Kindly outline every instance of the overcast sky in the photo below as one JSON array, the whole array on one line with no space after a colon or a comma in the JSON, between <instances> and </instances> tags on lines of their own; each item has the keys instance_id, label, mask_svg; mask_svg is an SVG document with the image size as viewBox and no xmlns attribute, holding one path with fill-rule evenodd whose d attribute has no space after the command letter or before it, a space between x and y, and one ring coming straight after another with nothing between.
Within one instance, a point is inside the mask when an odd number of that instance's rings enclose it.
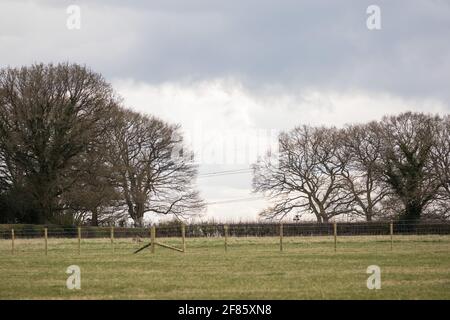
<instances>
[{"instance_id":1,"label":"overcast sky","mask_svg":"<svg viewBox=\"0 0 450 320\"><path fill-rule=\"evenodd\" d=\"M336 125L378 119L383 115L410 110L445 114L450 111L450 0L371 1L359 0L324 1L204 0L118 1L44 1L0 0L0 67L29 65L35 62L73 62L84 64L104 75L122 97L125 105L145 113L157 115L165 120L181 124L188 141L199 156L200 174L239 169L244 171L213 177L201 176L197 183L205 200L211 203L245 198L245 201L210 204L204 219L227 220L253 220L265 205L264 200L246 198L258 196L251 193L251 175L247 170L253 160L254 150L263 149L277 132L302 124ZM381 30L368 30L366 23L368 6L375 4L381 9ZM69 29L67 7L76 4L80 9L80 29ZM236 152L225 151L226 156L220 156L219 147Z\"/></svg>"}]
</instances>

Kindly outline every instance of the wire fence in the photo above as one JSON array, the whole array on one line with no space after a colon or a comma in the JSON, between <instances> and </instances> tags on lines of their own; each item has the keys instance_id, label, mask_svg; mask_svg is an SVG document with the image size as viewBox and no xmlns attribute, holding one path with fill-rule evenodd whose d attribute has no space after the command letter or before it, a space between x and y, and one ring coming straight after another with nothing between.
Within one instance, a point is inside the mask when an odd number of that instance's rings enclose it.
<instances>
[{"instance_id":1,"label":"wire fence","mask_svg":"<svg viewBox=\"0 0 450 320\"><path fill-rule=\"evenodd\" d=\"M450 222L430 221L413 222L409 221L399 221L385 222L348 222L326 223L307 222L301 223L265 223L199 224L185 225L186 237L223 237L227 227L229 236L236 237L271 237L278 236L280 225L283 224L284 236L322 236L333 235L335 223L339 235L345 236L368 235L390 235L391 224L395 235L450 235ZM115 238L129 238L138 237L145 238L150 236L150 228L104 227L93 227L89 226L75 227L43 226L0 225L0 239L9 239L13 230L17 238L41 238L46 230L49 238L77 238L80 230L82 238L101 238L110 237L113 231ZM159 237L180 237L181 224L179 225L166 225L156 226Z\"/></svg>"},{"instance_id":2,"label":"wire fence","mask_svg":"<svg viewBox=\"0 0 450 320\"><path fill-rule=\"evenodd\" d=\"M364 241L374 243L381 241L392 250L394 245L394 237L409 236L409 241L415 236L450 236L450 222L430 221L413 222L409 221L383 221L381 222L345 222L323 223L306 222L294 223L262 223L208 224L176 225L161 225L148 228L98 227L83 226L79 227L43 226L20 225L0 226L0 254L35 252L68 252L80 254L87 251L99 251L106 250L115 252L132 253L148 246L154 253L156 245L186 253L186 241L197 239L218 239L225 251L243 239L256 238L248 244L275 245L282 251L286 248L282 245L295 243L296 239L320 239L325 236L327 244L337 251L338 245L338 239L364 237ZM209 245L204 241L200 244L205 247ZM270 242L256 239L271 239Z\"/></svg>"}]
</instances>

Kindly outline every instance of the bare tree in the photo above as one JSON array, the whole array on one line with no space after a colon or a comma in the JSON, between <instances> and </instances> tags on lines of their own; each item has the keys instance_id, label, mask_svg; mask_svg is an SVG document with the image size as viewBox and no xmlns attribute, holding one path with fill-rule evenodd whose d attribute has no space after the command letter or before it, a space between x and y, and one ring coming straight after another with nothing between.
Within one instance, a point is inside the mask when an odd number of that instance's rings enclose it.
<instances>
[{"instance_id":1,"label":"bare tree","mask_svg":"<svg viewBox=\"0 0 450 320\"><path fill-rule=\"evenodd\" d=\"M278 155L269 154L265 157L260 159L253 167L254 172L253 183L254 192L261 192L270 197L275 204L261 213L264 217L273 218L277 217L281 219L292 211L299 214L310 213L314 214L318 222L328 222L330 218L343 214L347 214L352 212L351 206L354 196L344 188L345 181L341 174L346 164L337 157L339 136L338 131L334 128L314 128L306 126L301 126L291 131L280 135L279 142L280 146Z\"/></svg>"},{"instance_id":2,"label":"bare tree","mask_svg":"<svg viewBox=\"0 0 450 320\"><path fill-rule=\"evenodd\" d=\"M145 212L150 212L158 214L173 214L180 219L203 210L204 205L199 197L199 193L193 188L193 183L197 173L196 167L190 160L185 150L178 126L170 125L156 118L143 115L130 111L118 111L116 115L114 133L111 137L110 161L114 170L116 182L124 200L130 217L134 220L136 226L142 226Z\"/></svg>"},{"instance_id":3,"label":"bare tree","mask_svg":"<svg viewBox=\"0 0 450 320\"><path fill-rule=\"evenodd\" d=\"M102 134L104 128L98 124L108 111L116 102L111 88L100 75L80 66L67 64L49 65L39 64L18 69L9 68L0 71L0 149L4 160L14 164L8 167L16 170L23 179L23 187L34 198L34 205L39 211L38 223L57 221L64 207L60 197L72 187L76 178L72 171L76 168L77 157L86 151L91 141Z\"/></svg>"},{"instance_id":4,"label":"bare tree","mask_svg":"<svg viewBox=\"0 0 450 320\"><path fill-rule=\"evenodd\" d=\"M354 196L353 208L356 215L364 217L368 221L372 221L374 218L383 214L383 202L389 194L389 188L382 180L376 169L380 164L381 158L382 142L376 133L376 123L372 122L364 125L357 125L349 126L341 131L341 142L342 148L339 148L337 153L343 165L343 169L341 173L345 180L344 187Z\"/></svg>"},{"instance_id":5,"label":"bare tree","mask_svg":"<svg viewBox=\"0 0 450 320\"><path fill-rule=\"evenodd\" d=\"M120 194L114 184L113 177L114 175L112 166L108 165L108 146L105 140L105 144L95 145L89 151L77 159L77 178L71 190L65 194L64 199L67 209L72 212L77 224L89 222L93 226L97 226L101 224L113 225L115 221L121 217L122 212L121 207Z\"/></svg>"}]
</instances>

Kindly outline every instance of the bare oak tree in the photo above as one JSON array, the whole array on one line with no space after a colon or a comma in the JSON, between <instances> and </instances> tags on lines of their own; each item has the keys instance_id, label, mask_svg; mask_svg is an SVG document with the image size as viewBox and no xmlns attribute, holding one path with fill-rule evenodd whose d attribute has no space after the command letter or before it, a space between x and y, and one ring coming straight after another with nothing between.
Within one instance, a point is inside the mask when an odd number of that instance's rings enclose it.
<instances>
[{"instance_id":1,"label":"bare oak tree","mask_svg":"<svg viewBox=\"0 0 450 320\"><path fill-rule=\"evenodd\" d=\"M307 126L300 126L289 132L281 134L279 140L279 155L269 154L265 157L258 160L253 167L254 172L253 183L254 192L260 192L270 197L275 204L261 213L268 218L282 218L292 211L298 214L313 213L318 222L328 222L330 218L343 214L347 214L352 212L351 204L354 196L344 188L345 181L341 174L345 164L337 156L339 145L339 137L338 130L331 128L314 128Z\"/></svg>"},{"instance_id":2,"label":"bare oak tree","mask_svg":"<svg viewBox=\"0 0 450 320\"><path fill-rule=\"evenodd\" d=\"M185 150L178 126L170 125L156 118L129 111L119 111L116 115L114 131L111 137L110 161L115 173L115 180L125 202L129 215L134 221L136 226L142 226L145 212L152 212L158 214L173 214L180 219L203 210L204 205L193 185L197 172L196 166L190 160Z\"/></svg>"},{"instance_id":3,"label":"bare oak tree","mask_svg":"<svg viewBox=\"0 0 450 320\"><path fill-rule=\"evenodd\" d=\"M108 150L110 146L107 143L106 138L104 143L96 144L92 144L87 152L77 159L77 177L72 188L66 193L64 198L67 208L72 214L76 224L88 223L93 226L97 226L102 224L113 225L122 215L120 195L113 181L114 174L112 166L108 164Z\"/></svg>"},{"instance_id":4,"label":"bare oak tree","mask_svg":"<svg viewBox=\"0 0 450 320\"><path fill-rule=\"evenodd\" d=\"M355 125L349 126L341 131L341 139L340 143L342 147L337 150L338 157L340 158L343 165L343 169L341 173L345 180L344 186L354 197L353 207L355 215L364 217L367 221L371 221L378 216L383 215L383 202L389 194L389 188L382 180L377 170L381 160L381 156L382 142L376 133L376 123L372 122L364 125Z\"/></svg>"}]
</instances>

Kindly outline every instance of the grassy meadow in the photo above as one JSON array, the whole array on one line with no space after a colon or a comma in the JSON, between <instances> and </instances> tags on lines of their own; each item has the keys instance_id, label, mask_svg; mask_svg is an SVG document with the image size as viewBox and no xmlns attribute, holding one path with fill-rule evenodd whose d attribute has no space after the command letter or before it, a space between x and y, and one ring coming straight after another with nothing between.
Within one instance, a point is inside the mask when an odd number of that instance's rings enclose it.
<instances>
[{"instance_id":1,"label":"grassy meadow","mask_svg":"<svg viewBox=\"0 0 450 320\"><path fill-rule=\"evenodd\" d=\"M333 237L285 237L281 253L278 238L228 238L228 251L225 252L223 238L187 238L187 252L182 253L157 246L154 255L148 248L137 254L132 253L148 241L138 243L130 239L115 239L114 247L108 239L85 239L81 241L81 252L79 256L77 239L48 239L48 256L44 255L44 239L15 239L15 254L11 253L11 240L0 240L0 299L450 299L450 236L395 236L392 252L390 238L386 236L353 236L338 238L337 249L335 253ZM66 286L66 268L71 265L78 265L81 270L81 290L69 290ZM378 265L381 269L381 290L369 290L365 284L369 275L365 272L369 265ZM181 239L170 238L157 240L175 246L181 246Z\"/></svg>"}]
</instances>

